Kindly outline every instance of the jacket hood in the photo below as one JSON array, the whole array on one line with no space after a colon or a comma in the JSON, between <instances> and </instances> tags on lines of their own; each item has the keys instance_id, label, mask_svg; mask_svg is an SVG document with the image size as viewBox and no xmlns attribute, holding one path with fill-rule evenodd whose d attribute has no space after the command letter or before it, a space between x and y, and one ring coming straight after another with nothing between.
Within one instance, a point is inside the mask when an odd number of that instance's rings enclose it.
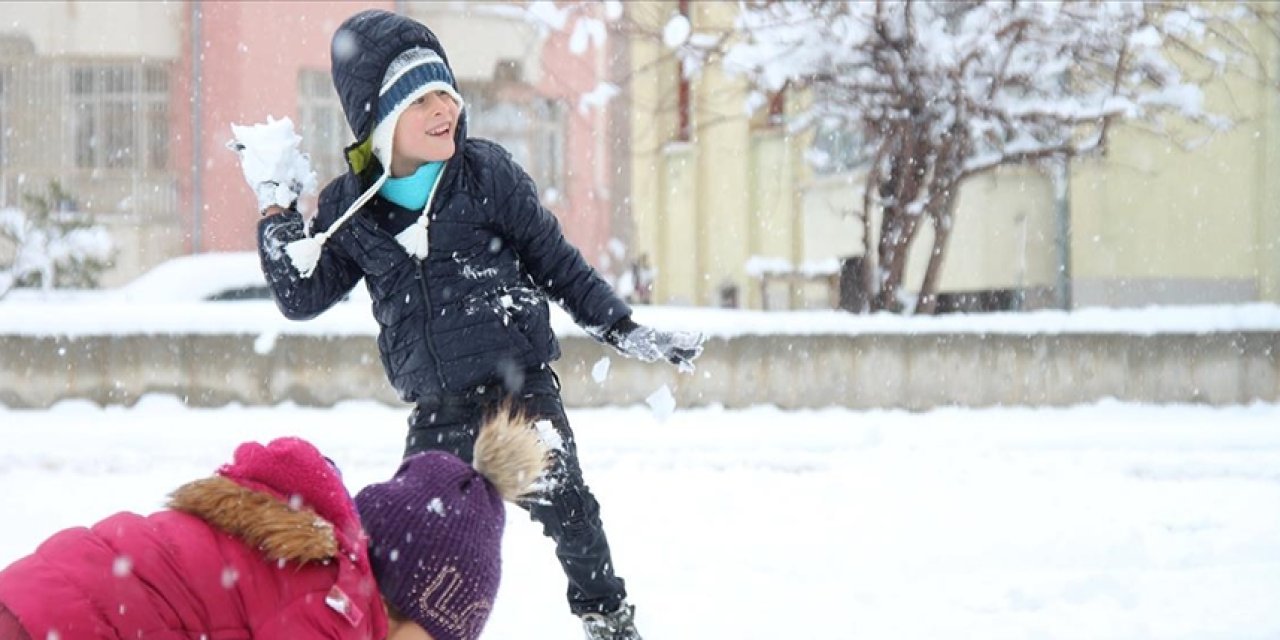
<instances>
[{"instance_id":1,"label":"jacket hood","mask_svg":"<svg viewBox=\"0 0 1280 640\"><path fill-rule=\"evenodd\" d=\"M356 143L346 149L348 163L356 174L364 174L373 159L369 143L375 124L379 93L384 75L391 62L401 53L415 47L427 48L437 53L452 74L452 67L444 50L435 34L422 23L389 11L373 9L356 13L341 24L334 35L331 45L331 70L333 82ZM455 138L459 150L466 135L465 110L460 116Z\"/></svg>"},{"instance_id":2,"label":"jacket hood","mask_svg":"<svg viewBox=\"0 0 1280 640\"><path fill-rule=\"evenodd\" d=\"M342 553L360 555L364 545L364 536L355 507L335 466L309 442L295 437L282 437L268 443L244 442L236 448L233 460L220 468L215 476L186 484L171 494L169 507L195 516L245 542L252 548L261 548L272 560L321 561Z\"/></svg>"},{"instance_id":3,"label":"jacket hood","mask_svg":"<svg viewBox=\"0 0 1280 640\"><path fill-rule=\"evenodd\" d=\"M295 508L269 494L252 490L222 476L216 476L184 484L170 495L169 507L192 515L246 543L249 547L260 549L270 560L303 563L324 561L336 557L340 548L334 525L307 507Z\"/></svg>"}]
</instances>

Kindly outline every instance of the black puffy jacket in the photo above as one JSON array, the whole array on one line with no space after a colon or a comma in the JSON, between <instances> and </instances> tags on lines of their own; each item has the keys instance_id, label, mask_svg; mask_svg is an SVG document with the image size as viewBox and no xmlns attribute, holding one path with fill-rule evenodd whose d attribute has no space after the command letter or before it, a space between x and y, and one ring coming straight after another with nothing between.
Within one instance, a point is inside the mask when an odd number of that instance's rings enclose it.
<instances>
[{"instance_id":1,"label":"black puffy jacket","mask_svg":"<svg viewBox=\"0 0 1280 640\"><path fill-rule=\"evenodd\" d=\"M458 152L447 161L429 208L429 254L421 262L407 253L391 234L372 219L370 210L382 201L376 198L329 237L313 275L303 279L283 251L284 245L305 235L302 217L293 211L265 218L259 225L259 251L264 271L280 310L291 319L310 319L332 306L364 278L380 330L378 344L387 376L403 400L411 403L429 396L507 380L512 373L532 370L559 358L559 347L549 323L548 296L563 306L588 333L598 336L632 312L565 238L555 217L540 205L535 184L503 148L491 142L466 137L465 113L454 136ZM381 170L370 156L367 142L374 126L370 105L376 103L384 69L399 53L416 46L432 48L448 61L436 37L422 24L388 12L375 10L358 13L339 27L333 63L333 80L357 142L348 149L349 171L323 188L311 232L325 231L369 186ZM336 55L340 41L345 55Z\"/></svg>"}]
</instances>

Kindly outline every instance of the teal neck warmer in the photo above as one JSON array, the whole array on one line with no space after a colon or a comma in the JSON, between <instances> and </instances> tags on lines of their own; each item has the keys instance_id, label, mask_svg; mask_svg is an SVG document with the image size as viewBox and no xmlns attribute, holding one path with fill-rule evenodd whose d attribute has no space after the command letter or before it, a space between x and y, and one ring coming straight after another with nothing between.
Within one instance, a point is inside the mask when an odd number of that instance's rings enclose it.
<instances>
[{"instance_id":1,"label":"teal neck warmer","mask_svg":"<svg viewBox=\"0 0 1280 640\"><path fill-rule=\"evenodd\" d=\"M379 194L384 198L406 209L413 210L420 210L425 207L430 193L439 177L445 163L441 161L424 163L417 171L412 174L401 178L389 177L379 190Z\"/></svg>"}]
</instances>

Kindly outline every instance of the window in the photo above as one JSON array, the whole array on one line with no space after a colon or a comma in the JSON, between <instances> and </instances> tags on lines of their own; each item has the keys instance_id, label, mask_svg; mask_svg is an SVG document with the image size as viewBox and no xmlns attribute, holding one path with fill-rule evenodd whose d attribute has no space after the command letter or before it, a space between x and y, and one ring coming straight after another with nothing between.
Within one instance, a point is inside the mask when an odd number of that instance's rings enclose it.
<instances>
[{"instance_id":1,"label":"window","mask_svg":"<svg viewBox=\"0 0 1280 640\"><path fill-rule=\"evenodd\" d=\"M169 130L168 103L169 72L166 66L141 63L96 63L73 65L68 71L70 120L75 166L81 169L102 169L125 170L147 169L164 170L169 164L168 150Z\"/></svg>"},{"instance_id":2,"label":"window","mask_svg":"<svg viewBox=\"0 0 1280 640\"><path fill-rule=\"evenodd\" d=\"M157 171L164 171L170 166L169 129L169 75L165 69L154 66L144 67L144 89L147 96L164 95L163 100L146 100L143 105L146 131L147 152L147 168Z\"/></svg>"},{"instance_id":3,"label":"window","mask_svg":"<svg viewBox=\"0 0 1280 640\"><path fill-rule=\"evenodd\" d=\"M874 150L867 148L864 136L847 124L821 124L815 128L813 141L808 155L815 172L820 175L838 174L861 168L870 161L870 153Z\"/></svg>"},{"instance_id":4,"label":"window","mask_svg":"<svg viewBox=\"0 0 1280 640\"><path fill-rule=\"evenodd\" d=\"M543 200L548 204L554 204L563 190L565 119L563 106L559 103L525 91L500 91L492 84L477 84L460 87L467 104L468 132L472 136L490 139L502 145L530 175L541 190Z\"/></svg>"},{"instance_id":5,"label":"window","mask_svg":"<svg viewBox=\"0 0 1280 640\"><path fill-rule=\"evenodd\" d=\"M302 138L301 147L309 155L313 169L322 184L346 171L344 151L354 140L327 71L311 69L301 69L298 77L299 97L297 129Z\"/></svg>"},{"instance_id":6,"label":"window","mask_svg":"<svg viewBox=\"0 0 1280 640\"><path fill-rule=\"evenodd\" d=\"M814 136L807 156L816 174L823 175L843 173L865 167L872 159L875 149L869 145L858 121L850 121L840 117L820 116L814 127ZM813 88L814 104L820 108L832 104L839 104L839 89L824 85L819 85Z\"/></svg>"}]
</instances>

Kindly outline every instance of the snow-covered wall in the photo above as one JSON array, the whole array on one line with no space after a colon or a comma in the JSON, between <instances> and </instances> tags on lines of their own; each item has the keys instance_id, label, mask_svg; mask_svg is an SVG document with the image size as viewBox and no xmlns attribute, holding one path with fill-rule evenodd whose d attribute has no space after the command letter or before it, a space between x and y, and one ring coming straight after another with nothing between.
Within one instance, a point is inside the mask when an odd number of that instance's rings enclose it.
<instances>
[{"instance_id":1,"label":"snow-covered wall","mask_svg":"<svg viewBox=\"0 0 1280 640\"><path fill-rule=\"evenodd\" d=\"M1062 406L1113 398L1135 402L1231 404L1280 400L1280 329L1238 324L1235 328L1131 331L1115 328L1018 330L1018 326L912 332L893 330L847 331L833 322L792 332L752 331L750 321L741 322L738 331L713 332L694 375L680 375L671 367L626 360L577 331L562 330L563 358L556 367L563 380L565 404L576 407L640 404L667 386L679 406L880 407L920 410L949 405L978 406L1003 405ZM4 331L0 325L0 404L18 408L45 408L67 398L88 399L101 404L131 404L147 393L172 394L193 406L270 405L284 402L326 406L348 399L374 399L393 404L398 402L384 379L372 335L361 331L288 333L249 330L231 323L184 333L145 330L84 332Z\"/></svg>"}]
</instances>

